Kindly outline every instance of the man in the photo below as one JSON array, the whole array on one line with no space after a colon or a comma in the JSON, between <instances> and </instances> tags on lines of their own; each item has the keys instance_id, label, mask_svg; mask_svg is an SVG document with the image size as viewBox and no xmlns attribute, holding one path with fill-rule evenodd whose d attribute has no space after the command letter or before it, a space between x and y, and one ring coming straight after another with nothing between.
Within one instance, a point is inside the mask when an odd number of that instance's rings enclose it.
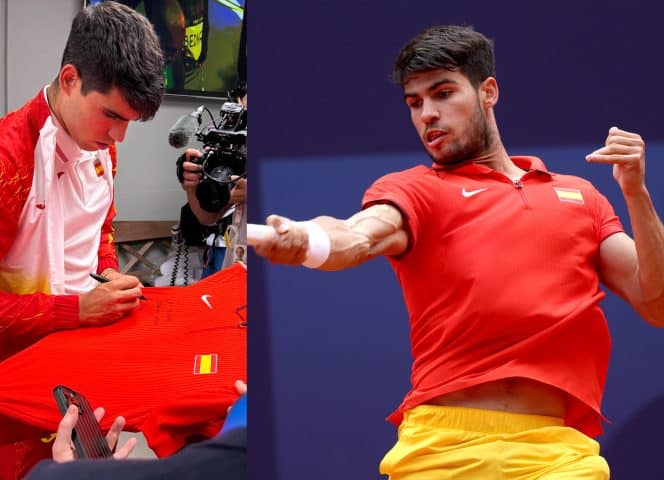
<instances>
[{"instance_id":1,"label":"man","mask_svg":"<svg viewBox=\"0 0 664 480\"><path fill-rule=\"evenodd\" d=\"M197 163L204 154L198 150L189 148L182 157L182 175L181 186L186 191L188 204L193 214L200 225L214 227L217 231L206 239L207 245L205 252L205 266L203 278L223 268L227 267L236 261L234 254L235 246L246 246L246 236L247 214L246 210L247 194L247 177L231 176L233 183L230 189L228 204L218 211L212 212L203 208L196 193L202 177L202 165ZM246 83L242 82L230 95L246 111L248 107ZM246 116L244 120L239 120L235 126L236 131L246 127Z\"/></svg>"},{"instance_id":2,"label":"man","mask_svg":"<svg viewBox=\"0 0 664 480\"><path fill-rule=\"evenodd\" d=\"M402 86L413 124L434 164L430 167L420 166L380 178L366 191L360 212L345 220L322 216L301 224L273 214L267 221L279 234L257 245L256 252L275 262L331 270L345 269L385 254L402 286L411 324L412 388L391 419L399 428L399 441L381 462L381 472L393 479L418 480L435 478L608 479L609 469L592 437L601 433L601 404L610 348L609 332L599 302L603 297L599 281L628 301L644 319L656 326L664 326L664 228L656 213L644 183L645 147L639 135L611 127L604 146L586 157L587 162L611 164L629 210L635 241L626 235L609 202L584 179L552 173L535 157L509 157L501 141L494 113L499 91L494 74L493 43L470 27L447 26L430 28L411 40L400 52L392 75Z\"/></svg>"},{"instance_id":3,"label":"man","mask_svg":"<svg viewBox=\"0 0 664 480\"><path fill-rule=\"evenodd\" d=\"M0 242L0 360L6 358L53 331L106 324L117 321L139 305L142 284L134 277L120 274L113 242L112 220L115 214L113 202L113 176L115 172L115 143L123 140L129 122L153 118L163 98L163 60L157 36L147 20L129 8L113 2L84 8L74 19L57 77L24 106L0 120L0 223L3 227ZM33 446L14 442L0 445L0 478L13 478L22 474L22 465L29 464L31 455L39 455ZM29 438L17 427L1 429L13 434L15 439ZM109 278L110 282L98 285L89 275L95 272Z\"/></svg>"},{"instance_id":4,"label":"man","mask_svg":"<svg viewBox=\"0 0 664 480\"><path fill-rule=\"evenodd\" d=\"M45 461L36 466L29 476L29 480L68 479L68 480L89 478L102 479L114 479L118 478L142 480L155 479L191 480L198 479L241 480L246 478L246 409L247 399L245 382L237 381L235 385L241 396L230 409L221 432L210 440L190 445L174 455L163 459L147 460L125 460L135 446L135 439L131 438L113 454L113 458L121 461L105 460L87 460L75 461L71 438L78 414L76 407L70 407L59 424L57 435L53 445L53 462ZM124 419L119 416L114 422L106 437L111 451L115 447ZM95 410L96 418L101 419L105 413L102 407Z\"/></svg>"}]
</instances>

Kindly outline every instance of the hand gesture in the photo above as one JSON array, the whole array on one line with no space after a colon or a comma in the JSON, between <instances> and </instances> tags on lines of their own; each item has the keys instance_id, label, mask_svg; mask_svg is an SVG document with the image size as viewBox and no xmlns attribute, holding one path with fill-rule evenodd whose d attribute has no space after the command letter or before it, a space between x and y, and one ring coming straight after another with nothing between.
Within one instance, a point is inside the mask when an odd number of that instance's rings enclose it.
<instances>
[{"instance_id":1,"label":"hand gesture","mask_svg":"<svg viewBox=\"0 0 664 480\"><path fill-rule=\"evenodd\" d=\"M586 156L587 162L613 164L613 176L618 183L624 195L629 195L637 193L643 189L645 180L645 144L640 135L622 130L617 127L611 127L605 142L605 146L598 149Z\"/></svg>"},{"instance_id":2,"label":"hand gesture","mask_svg":"<svg viewBox=\"0 0 664 480\"><path fill-rule=\"evenodd\" d=\"M72 440L72 432L78 420L78 407L71 404L59 424L52 449L53 461L60 463L67 462L77 459ZM106 440L112 452L115 447L120 434L125 424L125 419L119 415L114 421L106 436ZM128 457L135 447L137 442L136 438L128 438L126 443L113 454L114 459L123 459ZM103 407L99 407L93 411L98 422L103 418L105 411Z\"/></svg>"}]
</instances>

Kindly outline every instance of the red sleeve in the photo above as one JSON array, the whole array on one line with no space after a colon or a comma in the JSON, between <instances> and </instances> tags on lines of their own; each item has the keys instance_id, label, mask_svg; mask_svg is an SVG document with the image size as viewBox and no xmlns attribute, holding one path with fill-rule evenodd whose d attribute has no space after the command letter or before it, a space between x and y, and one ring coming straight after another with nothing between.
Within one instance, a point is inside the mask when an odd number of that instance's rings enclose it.
<instances>
[{"instance_id":1,"label":"red sleeve","mask_svg":"<svg viewBox=\"0 0 664 480\"><path fill-rule=\"evenodd\" d=\"M595 191L595 206L596 222L598 230L598 239L600 243L609 236L619 232L623 232L624 228L610 203L606 197L596 190Z\"/></svg>"},{"instance_id":2,"label":"red sleeve","mask_svg":"<svg viewBox=\"0 0 664 480\"><path fill-rule=\"evenodd\" d=\"M399 210L402 215L405 229L409 238L407 252L417 241L422 218L427 218L428 204L426 189L414 185L423 180L426 169L418 167L401 172L390 173L380 178L366 190L362 200L362 210L376 204L390 204Z\"/></svg>"},{"instance_id":3,"label":"red sleeve","mask_svg":"<svg viewBox=\"0 0 664 480\"><path fill-rule=\"evenodd\" d=\"M80 327L77 295L49 295L40 293L27 295L21 295L0 291L0 329L2 333L0 337L0 361L30 345L46 335L55 331Z\"/></svg>"},{"instance_id":4,"label":"red sleeve","mask_svg":"<svg viewBox=\"0 0 664 480\"><path fill-rule=\"evenodd\" d=\"M114 234L114 229L112 223L113 218L115 217L117 212L115 208L114 198L112 198L110 207L101 230L100 243L98 253L98 262L97 273L100 273L107 268L112 268L118 271L119 267L113 238ZM114 178L117 170L117 154L115 145L111 145L109 148L112 164L112 174Z\"/></svg>"},{"instance_id":5,"label":"red sleeve","mask_svg":"<svg viewBox=\"0 0 664 480\"><path fill-rule=\"evenodd\" d=\"M29 163L23 159L32 156L32 152L24 145L28 142L22 137L16 134L17 128L13 128L16 123L22 124L25 120L17 117L26 116L22 111L11 114L0 121L0 129L3 133L0 142L0 206L0 226L0 258L4 258L11 247L16 236L20 214L29 194L31 188L34 162Z\"/></svg>"}]
</instances>

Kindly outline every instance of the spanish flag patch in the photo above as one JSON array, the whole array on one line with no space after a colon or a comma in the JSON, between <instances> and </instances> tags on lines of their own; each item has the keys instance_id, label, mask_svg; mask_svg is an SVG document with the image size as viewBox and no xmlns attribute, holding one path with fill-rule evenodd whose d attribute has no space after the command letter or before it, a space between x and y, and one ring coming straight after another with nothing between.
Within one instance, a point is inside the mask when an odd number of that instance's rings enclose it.
<instances>
[{"instance_id":1,"label":"spanish flag patch","mask_svg":"<svg viewBox=\"0 0 664 480\"><path fill-rule=\"evenodd\" d=\"M95 170L97 176L100 177L104 175L104 169L102 164L99 158L95 158L94 162L94 166Z\"/></svg>"},{"instance_id":2,"label":"spanish flag patch","mask_svg":"<svg viewBox=\"0 0 664 480\"><path fill-rule=\"evenodd\" d=\"M205 374L216 374L218 366L218 354L200 354L194 356L194 368L193 373L194 375Z\"/></svg>"},{"instance_id":3,"label":"spanish flag patch","mask_svg":"<svg viewBox=\"0 0 664 480\"><path fill-rule=\"evenodd\" d=\"M580 190L578 189L563 188L559 187L554 187L554 189L558 198L560 202L568 202L573 203L584 204L584 199Z\"/></svg>"}]
</instances>

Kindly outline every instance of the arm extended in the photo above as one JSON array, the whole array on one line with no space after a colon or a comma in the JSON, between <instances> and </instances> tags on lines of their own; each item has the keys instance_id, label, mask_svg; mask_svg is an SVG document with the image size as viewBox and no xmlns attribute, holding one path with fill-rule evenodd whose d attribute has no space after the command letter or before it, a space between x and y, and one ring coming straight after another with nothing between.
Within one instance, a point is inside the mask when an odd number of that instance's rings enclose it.
<instances>
[{"instance_id":1,"label":"arm extended","mask_svg":"<svg viewBox=\"0 0 664 480\"><path fill-rule=\"evenodd\" d=\"M377 204L363 210L344 220L326 216L319 216L310 221L316 224L329 239L329 253L321 265L316 268L331 271L349 268L381 255L399 255L408 248L408 236L405 230L402 214L397 208L388 204ZM304 222L295 222L282 216L272 215L267 219L267 224L272 226L278 234L256 245L256 252L274 263L293 265L300 265L305 261L310 243L310 231Z\"/></svg>"}]
</instances>

